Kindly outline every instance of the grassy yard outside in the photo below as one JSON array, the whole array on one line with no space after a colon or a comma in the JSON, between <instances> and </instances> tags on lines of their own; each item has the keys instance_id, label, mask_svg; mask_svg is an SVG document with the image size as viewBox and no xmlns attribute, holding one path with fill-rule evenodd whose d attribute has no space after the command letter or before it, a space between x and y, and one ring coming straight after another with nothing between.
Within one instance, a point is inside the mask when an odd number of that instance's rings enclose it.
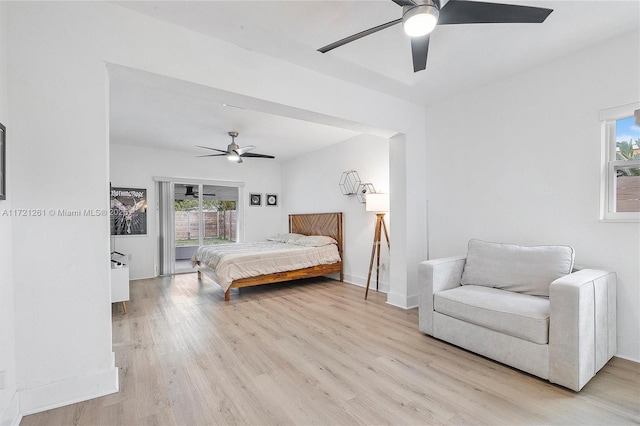
<instances>
[{"instance_id":1,"label":"grassy yard outside","mask_svg":"<svg viewBox=\"0 0 640 426\"><path fill-rule=\"evenodd\" d=\"M198 239L180 239L175 241L175 247L190 246L198 246L199 244ZM203 242L205 246L206 245L220 244L229 243L233 243L234 241L228 239L220 238L213 238L205 238Z\"/></svg>"}]
</instances>

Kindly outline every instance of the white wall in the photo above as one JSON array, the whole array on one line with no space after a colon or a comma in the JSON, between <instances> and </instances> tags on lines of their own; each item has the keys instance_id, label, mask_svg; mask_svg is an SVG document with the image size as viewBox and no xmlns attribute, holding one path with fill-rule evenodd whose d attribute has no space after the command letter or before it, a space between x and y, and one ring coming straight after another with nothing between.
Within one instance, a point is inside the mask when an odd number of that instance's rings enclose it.
<instances>
[{"instance_id":1,"label":"white wall","mask_svg":"<svg viewBox=\"0 0 640 426\"><path fill-rule=\"evenodd\" d=\"M13 243L14 271L23 271L14 275L15 287L17 386L20 390L20 408L24 414L77 400L117 391L117 370L113 364L109 295L109 225L107 217L64 217L48 212L60 209L108 209L107 125L106 81L104 63L82 53L91 47L89 39L79 36L82 30L51 8L41 8L33 3L10 3L8 7L9 60L9 106L12 117L13 206L18 208L45 209L48 215L13 221Z\"/></svg>"},{"instance_id":2,"label":"white wall","mask_svg":"<svg viewBox=\"0 0 640 426\"><path fill-rule=\"evenodd\" d=\"M198 179L217 181L241 182L245 184L240 202L242 205L245 241L260 241L275 233L287 231L281 227L282 206L270 207L248 207L248 193L281 193L281 164L272 160L248 159L242 164L231 163L223 158L195 158L197 154L139 147L130 145L112 144L110 148L110 171L112 186L117 187L147 188L148 221L147 226L148 232L147 236L120 236L114 237L115 250L132 255L130 266L130 279L136 279L156 276L155 264L158 258L156 203L157 196L153 176L159 176L181 178L185 180Z\"/></svg>"},{"instance_id":3,"label":"white wall","mask_svg":"<svg viewBox=\"0 0 640 426\"><path fill-rule=\"evenodd\" d=\"M14 292L12 240L12 227L13 219L10 213L12 208L13 174L11 128L9 119L7 75L7 8L5 3L0 3L0 122L7 127L9 144L6 148L8 175L6 200L0 201L0 425L13 424L19 420L19 409L16 388L15 329Z\"/></svg>"},{"instance_id":4,"label":"white wall","mask_svg":"<svg viewBox=\"0 0 640 426\"><path fill-rule=\"evenodd\" d=\"M423 109L395 98L279 61L103 2L9 2L8 7L8 80L14 172L12 188L14 207L54 209L108 209L109 157L108 132L108 87L105 63L112 63L262 99L405 134L408 155L401 173L420 183L424 182L424 150L425 118ZM14 275L17 377L22 412L32 412L114 391L117 384L117 370L113 367L109 294L109 222L107 217L48 217L12 221L14 269L25 272ZM394 216L394 241L409 248L406 263L391 267L391 293L395 304L407 306L409 288L416 285L417 267L414 257L422 258L425 223L414 220L410 207ZM392 279L395 270L402 270L413 282ZM422 205L424 194L408 198L412 204Z\"/></svg>"},{"instance_id":5,"label":"white wall","mask_svg":"<svg viewBox=\"0 0 640 426\"><path fill-rule=\"evenodd\" d=\"M465 253L468 240L473 237L494 241L526 244L570 244L576 249L576 263L615 271L618 275L618 355L640 361L640 223L599 223L600 135L599 110L638 101L640 95L639 34L632 33L622 37L609 40L585 50L501 82L459 96L428 109L427 188L431 221L429 227L432 258Z\"/></svg>"},{"instance_id":6,"label":"white wall","mask_svg":"<svg viewBox=\"0 0 640 426\"><path fill-rule=\"evenodd\" d=\"M282 178L283 182L283 195L282 202L285 213L343 212L344 238L344 251L343 256L345 281L362 286L366 285L376 218L376 214L365 211L365 205L359 203L355 195L343 195L339 187L339 183L343 172L349 170L357 171L363 183L368 182L373 184L377 192L389 192L389 141L384 138L368 135L362 135L311 153L298 157L283 164ZM385 246L381 252L381 261L380 290L389 291L389 254ZM375 266L370 288L375 289Z\"/></svg>"}]
</instances>

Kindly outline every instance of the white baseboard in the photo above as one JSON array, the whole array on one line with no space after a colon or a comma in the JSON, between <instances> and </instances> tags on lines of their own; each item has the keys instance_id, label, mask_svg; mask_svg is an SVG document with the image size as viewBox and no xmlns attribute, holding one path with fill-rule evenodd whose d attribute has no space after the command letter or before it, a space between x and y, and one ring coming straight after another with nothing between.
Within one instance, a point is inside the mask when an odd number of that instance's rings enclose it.
<instances>
[{"instance_id":1,"label":"white baseboard","mask_svg":"<svg viewBox=\"0 0 640 426\"><path fill-rule=\"evenodd\" d=\"M407 297L407 309L410 309L418 307L419 301L419 295L413 295Z\"/></svg>"},{"instance_id":2,"label":"white baseboard","mask_svg":"<svg viewBox=\"0 0 640 426\"><path fill-rule=\"evenodd\" d=\"M396 306L399 308L405 309L409 309L409 305L407 303L407 297L401 294L395 293L388 292L390 293L387 293L387 302L389 305Z\"/></svg>"},{"instance_id":3,"label":"white baseboard","mask_svg":"<svg viewBox=\"0 0 640 426\"><path fill-rule=\"evenodd\" d=\"M389 292L389 284L387 283L381 282L379 286L379 292L387 294L387 303L391 305L405 309L412 309L418 306L419 295L415 295L407 297L399 294ZM366 279L348 274L344 274L344 281L350 284L365 288L366 288ZM370 283L370 291L375 291L375 283Z\"/></svg>"},{"instance_id":4,"label":"white baseboard","mask_svg":"<svg viewBox=\"0 0 640 426\"><path fill-rule=\"evenodd\" d=\"M344 276L344 282L362 287L366 286L366 280L363 280L361 277L345 273Z\"/></svg>"},{"instance_id":5,"label":"white baseboard","mask_svg":"<svg viewBox=\"0 0 640 426\"><path fill-rule=\"evenodd\" d=\"M19 398L19 394L15 391L8 406L0 416L0 426L19 426L22 419L22 415L20 411Z\"/></svg>"},{"instance_id":6,"label":"white baseboard","mask_svg":"<svg viewBox=\"0 0 640 426\"><path fill-rule=\"evenodd\" d=\"M364 278L348 274L344 274L344 282L364 288L366 288L366 279ZM385 282L380 282L378 291L386 294L389 289L389 284ZM375 291L375 282L373 279L370 283L370 292L371 290Z\"/></svg>"},{"instance_id":7,"label":"white baseboard","mask_svg":"<svg viewBox=\"0 0 640 426\"><path fill-rule=\"evenodd\" d=\"M405 309L412 309L418 305L418 296L410 296L408 297L400 294L389 292L387 295L387 304Z\"/></svg>"},{"instance_id":8,"label":"white baseboard","mask_svg":"<svg viewBox=\"0 0 640 426\"><path fill-rule=\"evenodd\" d=\"M618 336L617 341L617 352L615 356L639 363L640 363L640 342L628 339L623 339Z\"/></svg>"},{"instance_id":9,"label":"white baseboard","mask_svg":"<svg viewBox=\"0 0 640 426\"><path fill-rule=\"evenodd\" d=\"M112 368L92 375L82 377L49 384L28 389L21 390L19 399L20 403L20 410L23 415L28 415L80 402L118 392L119 388L118 375L118 368L114 366Z\"/></svg>"}]
</instances>

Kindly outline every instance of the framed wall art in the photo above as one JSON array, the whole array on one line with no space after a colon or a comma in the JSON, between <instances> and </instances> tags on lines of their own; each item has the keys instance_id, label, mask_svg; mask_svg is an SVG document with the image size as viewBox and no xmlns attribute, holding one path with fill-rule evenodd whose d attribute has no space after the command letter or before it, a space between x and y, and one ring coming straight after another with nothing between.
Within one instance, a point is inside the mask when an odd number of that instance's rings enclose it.
<instances>
[{"instance_id":1,"label":"framed wall art","mask_svg":"<svg viewBox=\"0 0 640 426\"><path fill-rule=\"evenodd\" d=\"M6 127L0 123L0 200L6 200L6 144Z\"/></svg>"},{"instance_id":2,"label":"framed wall art","mask_svg":"<svg viewBox=\"0 0 640 426\"><path fill-rule=\"evenodd\" d=\"M262 194L258 193L251 193L249 194L250 200L250 206L261 206L262 204Z\"/></svg>"},{"instance_id":3,"label":"framed wall art","mask_svg":"<svg viewBox=\"0 0 640 426\"><path fill-rule=\"evenodd\" d=\"M111 235L121 236L132 235L147 235L147 189L111 187L110 201Z\"/></svg>"},{"instance_id":4,"label":"framed wall art","mask_svg":"<svg viewBox=\"0 0 640 426\"><path fill-rule=\"evenodd\" d=\"M266 194L266 206L278 206L278 195L276 194Z\"/></svg>"}]
</instances>

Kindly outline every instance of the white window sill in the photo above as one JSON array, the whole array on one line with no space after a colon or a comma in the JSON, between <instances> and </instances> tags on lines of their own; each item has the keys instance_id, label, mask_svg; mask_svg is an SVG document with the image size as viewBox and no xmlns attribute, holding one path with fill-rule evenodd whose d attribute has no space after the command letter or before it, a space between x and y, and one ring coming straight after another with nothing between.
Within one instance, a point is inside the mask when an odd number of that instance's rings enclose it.
<instances>
[{"instance_id":1,"label":"white window sill","mask_svg":"<svg viewBox=\"0 0 640 426\"><path fill-rule=\"evenodd\" d=\"M640 216L636 217L622 218L604 218L599 220L599 222L604 223L635 223L640 222Z\"/></svg>"}]
</instances>

